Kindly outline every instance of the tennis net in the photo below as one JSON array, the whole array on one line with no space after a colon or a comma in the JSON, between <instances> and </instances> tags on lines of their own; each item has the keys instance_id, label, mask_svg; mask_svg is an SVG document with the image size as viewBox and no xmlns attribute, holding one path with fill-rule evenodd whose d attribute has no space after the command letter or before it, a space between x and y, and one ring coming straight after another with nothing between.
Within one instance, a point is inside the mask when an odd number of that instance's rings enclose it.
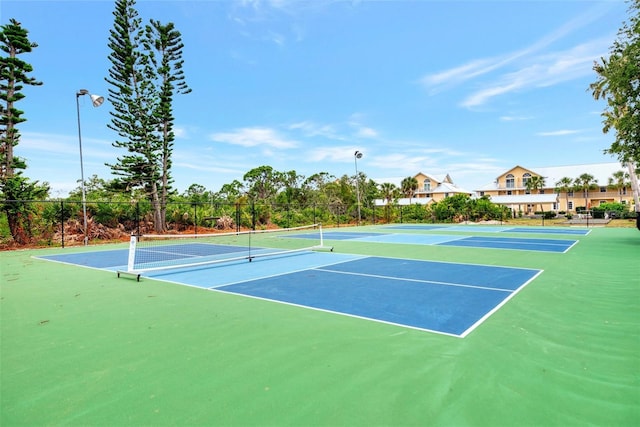
<instances>
[{"instance_id":1,"label":"tennis net","mask_svg":"<svg viewBox=\"0 0 640 427\"><path fill-rule=\"evenodd\" d=\"M217 263L251 261L256 258L272 256L283 256L301 251L332 250L332 246L325 246L320 223L305 226L281 229L244 231L238 232L203 234L147 234L139 236L132 236L130 241L127 271L123 273L137 274L157 270L200 266Z\"/></svg>"}]
</instances>

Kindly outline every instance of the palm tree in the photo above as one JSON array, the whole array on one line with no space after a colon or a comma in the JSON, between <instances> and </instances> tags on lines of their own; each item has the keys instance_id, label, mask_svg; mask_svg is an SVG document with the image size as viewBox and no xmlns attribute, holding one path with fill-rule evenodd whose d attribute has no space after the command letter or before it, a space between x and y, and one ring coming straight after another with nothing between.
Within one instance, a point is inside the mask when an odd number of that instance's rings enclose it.
<instances>
[{"instance_id":1,"label":"palm tree","mask_svg":"<svg viewBox=\"0 0 640 427\"><path fill-rule=\"evenodd\" d=\"M628 173L624 171L616 171L608 180L608 186L610 189L617 190L619 194L619 201L622 202L622 190L629 185L629 178L630 178Z\"/></svg>"},{"instance_id":2,"label":"palm tree","mask_svg":"<svg viewBox=\"0 0 640 427\"><path fill-rule=\"evenodd\" d=\"M393 200L397 198L398 194L398 189L395 184L389 182L380 184L380 189L382 197L386 202L385 206L387 221L390 221L390 206Z\"/></svg>"},{"instance_id":3,"label":"palm tree","mask_svg":"<svg viewBox=\"0 0 640 427\"><path fill-rule=\"evenodd\" d=\"M526 189L530 192L537 191L535 190L540 190L545 187L545 180L543 177L537 176L532 176L531 178L526 181ZM545 212L544 211L543 207L541 202L540 205L541 211Z\"/></svg>"},{"instance_id":4,"label":"palm tree","mask_svg":"<svg viewBox=\"0 0 640 427\"><path fill-rule=\"evenodd\" d=\"M567 212L569 211L569 207L568 200L569 194L568 194L573 188L573 181L571 178L567 177L562 177L559 181L555 183L555 191L558 193L565 193L566 201Z\"/></svg>"},{"instance_id":5,"label":"palm tree","mask_svg":"<svg viewBox=\"0 0 640 427\"><path fill-rule=\"evenodd\" d=\"M414 177L407 177L402 180L401 185L401 191L404 196L410 199L412 198L419 185L417 179Z\"/></svg>"},{"instance_id":6,"label":"palm tree","mask_svg":"<svg viewBox=\"0 0 640 427\"><path fill-rule=\"evenodd\" d=\"M574 184L576 189L583 192L584 196L585 204L585 209L589 210L590 207L588 201L588 196L589 190L597 188L594 176L590 175L591 174L584 173L574 180Z\"/></svg>"}]
</instances>

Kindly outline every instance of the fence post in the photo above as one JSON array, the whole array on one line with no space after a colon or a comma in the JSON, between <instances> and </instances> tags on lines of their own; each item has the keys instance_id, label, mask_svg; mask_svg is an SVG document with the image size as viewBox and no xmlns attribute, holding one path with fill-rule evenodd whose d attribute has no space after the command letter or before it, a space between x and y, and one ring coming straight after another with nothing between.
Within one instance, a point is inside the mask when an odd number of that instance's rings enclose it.
<instances>
[{"instance_id":1,"label":"fence post","mask_svg":"<svg viewBox=\"0 0 640 427\"><path fill-rule=\"evenodd\" d=\"M240 221L241 217L240 212L240 203L236 203L235 205L236 227L236 232L238 232L239 233L241 228Z\"/></svg>"},{"instance_id":2,"label":"fence post","mask_svg":"<svg viewBox=\"0 0 640 427\"><path fill-rule=\"evenodd\" d=\"M251 202L252 220L252 230L256 231L256 219L255 202L253 201Z\"/></svg>"},{"instance_id":3,"label":"fence post","mask_svg":"<svg viewBox=\"0 0 640 427\"><path fill-rule=\"evenodd\" d=\"M60 213L61 232L61 247L64 248L64 221L64 202L62 199L60 202L61 214Z\"/></svg>"},{"instance_id":4,"label":"fence post","mask_svg":"<svg viewBox=\"0 0 640 427\"><path fill-rule=\"evenodd\" d=\"M141 236L140 229L140 209L139 200L137 200L136 203L136 232L139 239L140 234Z\"/></svg>"}]
</instances>

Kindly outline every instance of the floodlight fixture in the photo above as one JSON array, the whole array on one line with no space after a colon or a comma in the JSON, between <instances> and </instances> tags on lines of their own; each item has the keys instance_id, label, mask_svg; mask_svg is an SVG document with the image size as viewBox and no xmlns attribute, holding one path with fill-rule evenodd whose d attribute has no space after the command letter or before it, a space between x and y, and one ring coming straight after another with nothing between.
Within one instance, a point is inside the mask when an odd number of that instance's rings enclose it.
<instances>
[{"instance_id":1,"label":"floodlight fixture","mask_svg":"<svg viewBox=\"0 0 640 427\"><path fill-rule=\"evenodd\" d=\"M355 178L356 183L357 205L358 221L357 225L360 225L361 221L361 210L360 206L361 204L360 200L359 181L359 177L357 165L357 160L362 158L363 154L363 153L357 150L356 150L354 154L355 170L356 173Z\"/></svg>"},{"instance_id":2,"label":"floodlight fixture","mask_svg":"<svg viewBox=\"0 0 640 427\"><path fill-rule=\"evenodd\" d=\"M86 246L88 242L87 213L86 204L86 195L84 175L83 160L82 144L79 100L79 96L90 95L93 107L98 107L103 104L104 98L101 96L89 93L88 89L80 89L76 94L77 114L79 149L80 158L81 178L82 205L83 211L83 219L84 245Z\"/></svg>"}]
</instances>

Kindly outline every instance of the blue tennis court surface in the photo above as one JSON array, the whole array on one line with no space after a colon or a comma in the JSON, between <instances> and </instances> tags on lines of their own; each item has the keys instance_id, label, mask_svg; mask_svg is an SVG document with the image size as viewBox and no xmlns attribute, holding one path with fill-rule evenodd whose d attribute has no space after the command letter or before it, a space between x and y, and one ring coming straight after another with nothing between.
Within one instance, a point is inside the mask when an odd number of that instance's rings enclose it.
<instances>
[{"instance_id":1,"label":"blue tennis court surface","mask_svg":"<svg viewBox=\"0 0 640 427\"><path fill-rule=\"evenodd\" d=\"M577 241L570 240L550 239L531 239L517 238L481 237L471 236L438 243L438 245L449 246L483 248L521 250L544 252L566 253Z\"/></svg>"},{"instance_id":2,"label":"blue tennis court surface","mask_svg":"<svg viewBox=\"0 0 640 427\"><path fill-rule=\"evenodd\" d=\"M539 270L522 269L373 257L367 257L274 277L267 278L218 287L218 290L271 300L388 323L460 337L464 337L508 300L520 289L540 274Z\"/></svg>"},{"instance_id":3,"label":"blue tennis court surface","mask_svg":"<svg viewBox=\"0 0 640 427\"><path fill-rule=\"evenodd\" d=\"M541 234L564 235L587 235L592 231L588 229L551 227L519 227L501 226L479 225L431 225L409 224L397 225L384 226L385 229L400 230L418 230L429 231L433 230L442 231L473 232L503 232L520 233Z\"/></svg>"},{"instance_id":4,"label":"blue tennis court surface","mask_svg":"<svg viewBox=\"0 0 640 427\"><path fill-rule=\"evenodd\" d=\"M325 252L303 252L293 255L214 265L206 267L163 270L145 273L145 278L262 299L416 329L459 337L467 335L541 273L542 270L377 257ZM39 257L47 260L115 271L126 265L127 249L54 255Z\"/></svg>"},{"instance_id":5,"label":"blue tennis court surface","mask_svg":"<svg viewBox=\"0 0 640 427\"><path fill-rule=\"evenodd\" d=\"M482 248L532 251L562 253L566 252L578 242L576 240L558 239L529 238L472 236L437 234L421 234L354 232L342 232L328 231L323 233L324 239L329 240L347 240L364 242L383 243L410 244L437 245ZM312 233L286 236L290 238L318 239L320 235ZM448 230L452 229L445 226L441 229Z\"/></svg>"}]
</instances>

